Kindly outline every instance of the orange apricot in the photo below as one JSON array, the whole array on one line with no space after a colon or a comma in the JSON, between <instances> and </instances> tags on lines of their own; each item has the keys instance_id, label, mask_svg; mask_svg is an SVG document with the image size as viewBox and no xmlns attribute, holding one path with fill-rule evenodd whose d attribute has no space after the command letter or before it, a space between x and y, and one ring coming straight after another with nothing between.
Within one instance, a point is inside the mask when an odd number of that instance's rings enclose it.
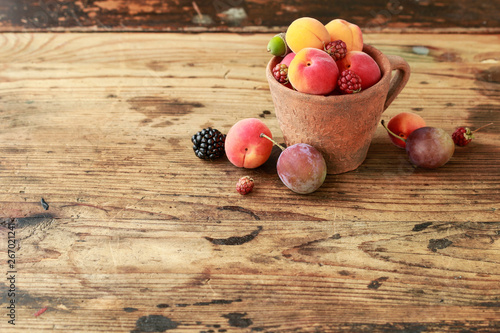
<instances>
[{"instance_id":1,"label":"orange apricot","mask_svg":"<svg viewBox=\"0 0 500 333\"><path fill-rule=\"evenodd\" d=\"M324 25L316 19L309 17L302 17L293 21L289 26L286 32L286 40L289 47L295 54L304 48L308 47L320 49L323 49L325 45L331 41L330 34Z\"/></svg>"},{"instance_id":2,"label":"orange apricot","mask_svg":"<svg viewBox=\"0 0 500 333\"><path fill-rule=\"evenodd\" d=\"M329 33L330 37L332 41L341 40L346 43L347 51L361 51L363 48L363 38L361 30L358 26L345 20L341 19L334 19L324 26Z\"/></svg>"}]
</instances>

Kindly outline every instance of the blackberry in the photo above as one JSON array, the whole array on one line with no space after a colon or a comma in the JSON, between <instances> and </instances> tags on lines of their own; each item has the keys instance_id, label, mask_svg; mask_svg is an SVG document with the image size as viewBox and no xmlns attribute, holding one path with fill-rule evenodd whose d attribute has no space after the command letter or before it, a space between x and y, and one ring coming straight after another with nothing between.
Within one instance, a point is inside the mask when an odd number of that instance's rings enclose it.
<instances>
[{"instance_id":1,"label":"blackberry","mask_svg":"<svg viewBox=\"0 0 500 333\"><path fill-rule=\"evenodd\" d=\"M224 151L226 135L221 133L219 130L208 127L198 132L192 136L193 149L197 157L201 159L208 160L214 160L223 156L225 151Z\"/></svg>"}]
</instances>

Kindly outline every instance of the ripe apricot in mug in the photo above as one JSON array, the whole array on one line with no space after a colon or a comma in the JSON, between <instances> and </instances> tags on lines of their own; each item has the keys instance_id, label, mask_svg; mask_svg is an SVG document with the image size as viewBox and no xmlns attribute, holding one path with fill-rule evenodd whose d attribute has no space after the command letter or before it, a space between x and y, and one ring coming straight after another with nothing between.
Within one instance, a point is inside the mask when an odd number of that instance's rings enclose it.
<instances>
[{"instance_id":1,"label":"ripe apricot in mug","mask_svg":"<svg viewBox=\"0 0 500 333\"><path fill-rule=\"evenodd\" d=\"M316 19L309 17L302 17L293 21L289 26L286 32L286 40L289 47L295 54L304 48L310 47L319 49L323 49L325 45L331 41L330 34L324 25Z\"/></svg>"},{"instance_id":2,"label":"ripe apricot in mug","mask_svg":"<svg viewBox=\"0 0 500 333\"><path fill-rule=\"evenodd\" d=\"M361 29L356 25L345 20L341 19L335 19L328 23L325 27L329 33L332 41L341 40L345 43L347 47L347 51L361 51L363 48L363 38Z\"/></svg>"},{"instance_id":3,"label":"ripe apricot in mug","mask_svg":"<svg viewBox=\"0 0 500 333\"><path fill-rule=\"evenodd\" d=\"M362 51L349 51L345 57L341 59L336 62L340 73L348 69L354 71L361 79L361 87L362 91L367 89L375 84L380 80L381 76L381 72L380 68L374 59L368 54Z\"/></svg>"},{"instance_id":4,"label":"ripe apricot in mug","mask_svg":"<svg viewBox=\"0 0 500 333\"><path fill-rule=\"evenodd\" d=\"M293 87L299 92L318 95L325 95L331 92L336 88L339 71L337 65L330 55L323 51L315 48L304 48L296 54L290 64L288 72L288 78Z\"/></svg>"}]
</instances>

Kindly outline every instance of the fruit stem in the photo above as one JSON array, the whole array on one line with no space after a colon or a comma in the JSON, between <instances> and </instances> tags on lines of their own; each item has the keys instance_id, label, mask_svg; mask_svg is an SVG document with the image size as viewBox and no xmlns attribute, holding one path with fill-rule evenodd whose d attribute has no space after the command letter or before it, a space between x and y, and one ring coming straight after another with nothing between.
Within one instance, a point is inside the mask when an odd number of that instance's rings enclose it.
<instances>
[{"instance_id":1,"label":"fruit stem","mask_svg":"<svg viewBox=\"0 0 500 333\"><path fill-rule=\"evenodd\" d=\"M404 142L406 142L406 139L403 138L397 135L390 130L388 128L385 124L384 120L381 120L381 122L382 126L386 129L388 133L401 140Z\"/></svg>"},{"instance_id":2,"label":"fruit stem","mask_svg":"<svg viewBox=\"0 0 500 333\"><path fill-rule=\"evenodd\" d=\"M263 133L261 133L260 135L261 139L263 137L269 140L275 145L278 146L283 152L285 149L285 148L279 144L274 140L265 134Z\"/></svg>"},{"instance_id":3,"label":"fruit stem","mask_svg":"<svg viewBox=\"0 0 500 333\"><path fill-rule=\"evenodd\" d=\"M478 128L471 132L472 134L484 128L493 124L494 123L491 123L484 125Z\"/></svg>"}]
</instances>

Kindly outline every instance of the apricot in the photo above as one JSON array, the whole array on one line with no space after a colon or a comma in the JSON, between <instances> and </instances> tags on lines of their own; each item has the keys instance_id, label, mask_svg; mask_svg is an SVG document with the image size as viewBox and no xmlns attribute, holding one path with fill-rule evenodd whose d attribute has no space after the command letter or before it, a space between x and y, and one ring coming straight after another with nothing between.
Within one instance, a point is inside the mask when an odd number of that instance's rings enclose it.
<instances>
[{"instance_id":1,"label":"apricot","mask_svg":"<svg viewBox=\"0 0 500 333\"><path fill-rule=\"evenodd\" d=\"M290 64L288 71L288 79L292 86L299 92L318 95L325 95L336 89L339 70L336 63L327 53L322 50L314 48L304 48L296 54Z\"/></svg>"},{"instance_id":2,"label":"apricot","mask_svg":"<svg viewBox=\"0 0 500 333\"><path fill-rule=\"evenodd\" d=\"M293 21L289 26L286 32L286 40L289 47L294 53L297 53L304 48L310 47L312 48L323 49L325 45L331 41L330 34L324 25L316 19L309 17L302 17Z\"/></svg>"},{"instance_id":3,"label":"apricot","mask_svg":"<svg viewBox=\"0 0 500 333\"><path fill-rule=\"evenodd\" d=\"M396 135L402 138L402 140L398 138L393 135L389 134L389 137L396 146L404 149L407 146L405 141L412 132L417 129L426 126L425 120L420 116L416 114L408 112L402 112L390 119L387 125L388 129Z\"/></svg>"},{"instance_id":4,"label":"apricot","mask_svg":"<svg viewBox=\"0 0 500 333\"><path fill-rule=\"evenodd\" d=\"M289 66L291 62L295 56L295 53L293 52L289 53L283 58L283 59L280 63L280 64L284 64L289 67Z\"/></svg>"},{"instance_id":5,"label":"apricot","mask_svg":"<svg viewBox=\"0 0 500 333\"><path fill-rule=\"evenodd\" d=\"M361 29L356 25L345 20L341 19L334 19L324 26L330 34L331 41L340 40L346 43L347 51L361 51L363 48L363 38Z\"/></svg>"},{"instance_id":6,"label":"apricot","mask_svg":"<svg viewBox=\"0 0 500 333\"><path fill-rule=\"evenodd\" d=\"M345 70L349 69L355 72L361 79L361 91L365 90L375 84L380 80L381 76L381 72L380 68L374 59L368 54L364 52L360 51L349 51L345 57L341 59L336 62L340 73L341 73Z\"/></svg>"},{"instance_id":7,"label":"apricot","mask_svg":"<svg viewBox=\"0 0 500 333\"><path fill-rule=\"evenodd\" d=\"M227 157L232 164L238 167L248 168L251 169L259 167L267 161L271 154L273 143L266 139L261 137L260 134L263 133L270 137L272 136L268 127L260 120L256 118L247 118L239 121L231 127L227 134L225 142L225 152Z\"/></svg>"}]
</instances>

